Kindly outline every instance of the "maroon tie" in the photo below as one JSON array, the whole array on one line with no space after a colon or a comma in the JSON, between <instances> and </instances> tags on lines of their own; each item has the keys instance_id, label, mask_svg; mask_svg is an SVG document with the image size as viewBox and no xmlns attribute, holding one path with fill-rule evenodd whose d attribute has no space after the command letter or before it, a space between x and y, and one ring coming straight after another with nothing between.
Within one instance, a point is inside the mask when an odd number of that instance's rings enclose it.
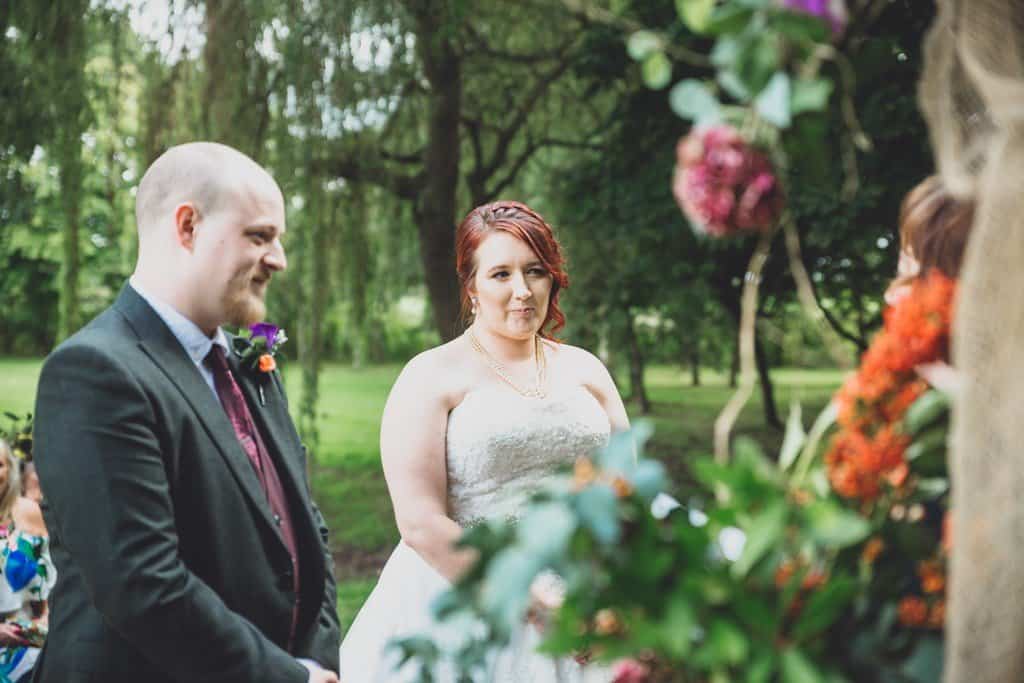
<instances>
[{"instance_id":1,"label":"maroon tie","mask_svg":"<svg viewBox=\"0 0 1024 683\"><path fill-rule=\"evenodd\" d=\"M214 343L205 361L212 371L216 392L240 443L256 472L285 544L291 557L292 571L292 587L295 593L289 648L294 639L299 607L299 573L297 545L291 518L280 478L260 433L256 426L246 401L228 366L223 348Z\"/></svg>"}]
</instances>

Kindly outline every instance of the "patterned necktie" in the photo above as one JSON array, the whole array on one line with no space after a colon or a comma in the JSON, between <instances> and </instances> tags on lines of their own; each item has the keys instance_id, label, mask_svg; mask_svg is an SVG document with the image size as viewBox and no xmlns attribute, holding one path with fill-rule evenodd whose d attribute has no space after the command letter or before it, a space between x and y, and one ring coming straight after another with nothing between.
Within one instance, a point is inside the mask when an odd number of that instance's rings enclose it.
<instances>
[{"instance_id":1,"label":"patterned necktie","mask_svg":"<svg viewBox=\"0 0 1024 683\"><path fill-rule=\"evenodd\" d=\"M295 595L290 642L294 640L294 634L298 616L299 602L299 573L297 544L291 517L280 477L254 421L248 405L229 368L223 348L214 344L204 361L212 371L217 395L233 427L239 442L256 472L283 540L290 554L292 566L290 586Z\"/></svg>"}]
</instances>

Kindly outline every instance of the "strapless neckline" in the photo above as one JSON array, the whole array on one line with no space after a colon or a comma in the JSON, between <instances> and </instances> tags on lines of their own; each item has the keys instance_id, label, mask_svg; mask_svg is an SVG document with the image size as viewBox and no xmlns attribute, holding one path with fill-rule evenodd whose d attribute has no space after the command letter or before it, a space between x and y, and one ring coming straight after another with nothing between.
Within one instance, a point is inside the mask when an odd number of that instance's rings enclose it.
<instances>
[{"instance_id":1,"label":"strapless neckline","mask_svg":"<svg viewBox=\"0 0 1024 683\"><path fill-rule=\"evenodd\" d=\"M446 460L449 514L460 524L472 524L489 517L515 518L530 495L551 481L583 455L588 455L606 443L610 433L610 422L604 409L590 391L581 385L566 387L544 398L527 397L499 385L488 385L468 391L462 401L449 413L446 434Z\"/></svg>"},{"instance_id":2,"label":"strapless neckline","mask_svg":"<svg viewBox=\"0 0 1024 683\"><path fill-rule=\"evenodd\" d=\"M583 385L573 385L569 387L559 388L547 394L543 397L525 396L511 388L500 384L495 383L485 385L471 389L464 394L461 401L449 411L450 416L472 400L479 400L489 394L495 394L517 398L526 403L542 405L551 403L570 396L578 395L582 392L593 399L599 407L596 397Z\"/></svg>"}]
</instances>

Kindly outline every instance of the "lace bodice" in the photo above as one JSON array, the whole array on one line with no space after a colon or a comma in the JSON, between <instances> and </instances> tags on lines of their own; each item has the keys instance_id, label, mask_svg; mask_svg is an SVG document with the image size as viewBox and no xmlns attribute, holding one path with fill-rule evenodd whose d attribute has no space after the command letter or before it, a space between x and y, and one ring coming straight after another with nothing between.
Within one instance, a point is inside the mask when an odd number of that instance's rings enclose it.
<instances>
[{"instance_id":1,"label":"lace bodice","mask_svg":"<svg viewBox=\"0 0 1024 683\"><path fill-rule=\"evenodd\" d=\"M472 391L449 414L447 432L448 503L450 516L464 527L488 518L516 518L524 501L560 469L606 443L611 429L607 415L590 391L581 386L557 392L543 399L527 398L500 385Z\"/></svg>"}]
</instances>

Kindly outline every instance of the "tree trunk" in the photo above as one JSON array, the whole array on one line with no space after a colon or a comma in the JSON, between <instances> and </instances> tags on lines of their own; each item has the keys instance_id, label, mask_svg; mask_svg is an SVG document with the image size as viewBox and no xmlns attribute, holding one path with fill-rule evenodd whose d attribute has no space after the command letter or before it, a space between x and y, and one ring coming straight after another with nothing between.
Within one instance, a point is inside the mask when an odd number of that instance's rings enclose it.
<instances>
[{"instance_id":1,"label":"tree trunk","mask_svg":"<svg viewBox=\"0 0 1024 683\"><path fill-rule=\"evenodd\" d=\"M733 351L730 364L729 377L729 387L733 389L737 388L738 384L739 367L740 363L738 332L734 339Z\"/></svg>"},{"instance_id":2,"label":"tree trunk","mask_svg":"<svg viewBox=\"0 0 1024 683\"><path fill-rule=\"evenodd\" d=\"M783 426L779 417L774 398L773 386L770 376L767 358L762 344L759 339L755 339L755 352L756 364L761 390L765 422L769 426L780 430Z\"/></svg>"},{"instance_id":3,"label":"tree trunk","mask_svg":"<svg viewBox=\"0 0 1024 683\"><path fill-rule=\"evenodd\" d=\"M695 342L691 348L689 354L689 360L691 379L691 385L695 387L701 386L700 369L700 360L699 345Z\"/></svg>"},{"instance_id":4,"label":"tree trunk","mask_svg":"<svg viewBox=\"0 0 1024 683\"><path fill-rule=\"evenodd\" d=\"M323 320L327 299L331 286L328 264L329 252L327 245L329 208L321 180L317 179L315 187L310 187L308 196L310 201L306 234L301 245L299 280L306 305L300 307L299 318L298 354L302 372L302 388L299 409L298 431L302 440L309 448L308 466L312 473L316 473L316 459L320 444L318 422L319 380L323 342ZM316 481L315 475L309 480Z\"/></svg>"},{"instance_id":5,"label":"tree trunk","mask_svg":"<svg viewBox=\"0 0 1024 683\"><path fill-rule=\"evenodd\" d=\"M85 15L88 3L81 3L82 7L66 7L58 18L55 30L64 46L57 57L55 75L62 91L57 94L58 129L56 136L56 157L58 162L61 202L65 220L62 238L62 255L60 296L57 336L58 341L65 339L78 329L80 322L79 291L80 273L80 229L84 171L82 159L82 136L87 124L87 101L85 87Z\"/></svg>"},{"instance_id":6,"label":"tree trunk","mask_svg":"<svg viewBox=\"0 0 1024 683\"><path fill-rule=\"evenodd\" d=\"M627 313L625 331L629 357L631 398L638 404L641 414L646 415L650 413L651 407L649 399L646 392L644 380L644 360L636 333L632 315Z\"/></svg>"},{"instance_id":7,"label":"tree trunk","mask_svg":"<svg viewBox=\"0 0 1024 683\"><path fill-rule=\"evenodd\" d=\"M369 213L363 194L363 188L351 187L350 189L355 195L353 199L353 211L347 216L344 245L345 276L349 285L344 289L348 293L351 329L346 333L352 349L352 366L356 368L363 367L368 361L369 288L372 278L372 256L367 231L369 220Z\"/></svg>"},{"instance_id":8,"label":"tree trunk","mask_svg":"<svg viewBox=\"0 0 1024 683\"><path fill-rule=\"evenodd\" d=\"M60 302L57 339L64 340L78 329L80 317L79 296L80 268L80 214L81 170L74 167L80 163L80 159L64 158L61 163L60 172L60 181L65 221L62 243L62 252ZM69 150L65 157L74 157L79 156Z\"/></svg>"},{"instance_id":9,"label":"tree trunk","mask_svg":"<svg viewBox=\"0 0 1024 683\"><path fill-rule=\"evenodd\" d=\"M232 146L259 161L262 155L266 130L263 115L267 105L269 76L266 62L256 50L247 47L259 40L258 29L249 12L249 4L238 0L205 0L205 26L206 38L202 54L204 70L204 83L201 105L201 125L206 138Z\"/></svg>"},{"instance_id":10,"label":"tree trunk","mask_svg":"<svg viewBox=\"0 0 1024 683\"><path fill-rule=\"evenodd\" d=\"M419 233L421 259L435 325L443 340L452 340L460 331L458 327L460 306L458 281L455 272L455 246L456 196L459 178L460 121L462 89L461 63L442 26L438 26L438 18L428 11L418 14L417 49L424 65L425 74L431 83L426 148L424 154L424 184L414 207L414 216Z\"/></svg>"}]
</instances>

